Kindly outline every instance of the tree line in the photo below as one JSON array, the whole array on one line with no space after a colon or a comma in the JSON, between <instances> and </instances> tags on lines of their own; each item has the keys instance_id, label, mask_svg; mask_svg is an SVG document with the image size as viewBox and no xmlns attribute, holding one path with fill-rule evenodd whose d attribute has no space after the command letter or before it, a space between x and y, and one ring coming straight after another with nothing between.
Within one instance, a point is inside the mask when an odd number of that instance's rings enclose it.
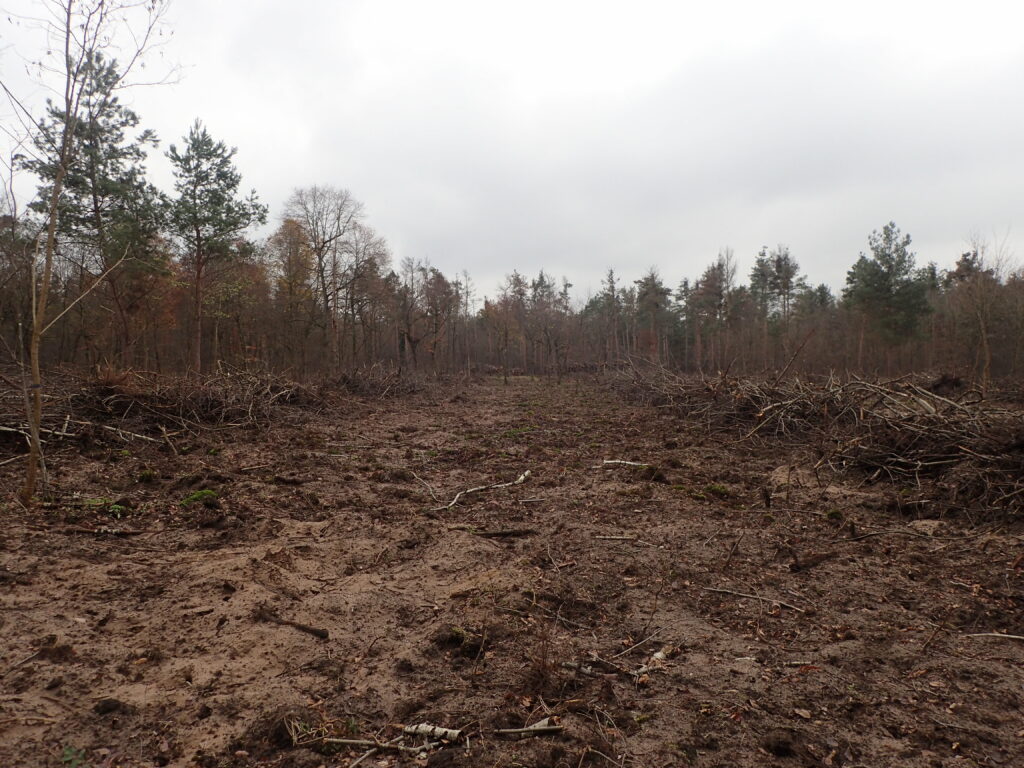
<instances>
[{"instance_id":1,"label":"tree line","mask_svg":"<svg viewBox=\"0 0 1024 768\"><path fill-rule=\"evenodd\" d=\"M765 371L897 373L914 369L941 369L982 380L1021 374L1024 327L1024 278L979 241L964 251L952 270L917 264L910 237L890 222L868 236L867 251L857 257L838 296L827 285L812 285L785 244L760 250L748 275L739 275L735 253L724 248L697 277L670 284L654 270L628 281L609 270L597 294L578 302L567 279L511 272L493 295L479 297L468 272L449 276L422 260L396 260L354 194L339 186L311 186L293 191L271 236L258 240L250 234L270 213L255 192L244 192L232 149L197 121L166 152L175 176L173 191L160 191L148 180L145 160L159 140L118 97L124 66L91 49L76 69L76 102L50 103L44 119L35 124L28 150L14 159L15 167L38 178L38 193L23 212L8 194L0 221L0 331L11 356L31 346L34 325L42 364L147 368L168 372L205 371L219 364L258 366L300 377L331 375L374 364L439 373L467 368L553 374L640 356L688 371L747 373Z\"/></svg>"}]
</instances>

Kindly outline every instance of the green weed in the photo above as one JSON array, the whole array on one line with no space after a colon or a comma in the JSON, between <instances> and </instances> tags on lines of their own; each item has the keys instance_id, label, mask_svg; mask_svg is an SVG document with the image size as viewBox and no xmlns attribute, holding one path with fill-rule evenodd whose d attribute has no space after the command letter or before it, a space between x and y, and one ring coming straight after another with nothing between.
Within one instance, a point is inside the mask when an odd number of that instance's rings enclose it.
<instances>
[{"instance_id":1,"label":"green weed","mask_svg":"<svg viewBox=\"0 0 1024 768\"><path fill-rule=\"evenodd\" d=\"M77 749L71 746L65 746L62 751L61 756L61 762L68 768L91 768L85 759L85 749Z\"/></svg>"},{"instance_id":2,"label":"green weed","mask_svg":"<svg viewBox=\"0 0 1024 768\"><path fill-rule=\"evenodd\" d=\"M720 499L732 498L733 494L732 491L726 486L719 484L708 484L702 489L704 494Z\"/></svg>"},{"instance_id":3,"label":"green weed","mask_svg":"<svg viewBox=\"0 0 1024 768\"><path fill-rule=\"evenodd\" d=\"M181 506L191 506L195 504L201 504L207 507L214 508L219 505L219 500L217 492L209 489L203 489L194 492L186 496L181 502Z\"/></svg>"}]
</instances>

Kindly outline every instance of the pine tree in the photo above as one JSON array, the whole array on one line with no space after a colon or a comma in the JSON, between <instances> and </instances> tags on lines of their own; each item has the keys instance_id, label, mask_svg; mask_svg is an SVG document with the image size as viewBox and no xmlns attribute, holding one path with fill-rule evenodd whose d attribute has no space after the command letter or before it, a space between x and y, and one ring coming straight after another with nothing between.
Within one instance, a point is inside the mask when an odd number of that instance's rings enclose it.
<instances>
[{"instance_id":1,"label":"pine tree","mask_svg":"<svg viewBox=\"0 0 1024 768\"><path fill-rule=\"evenodd\" d=\"M915 270L915 255L910 249L911 235L902 235L895 223L891 222L884 226L881 232L873 231L869 238L870 258L862 253L847 275L844 299L861 314L863 321L858 362L860 366L863 349L863 330L868 326L874 329L884 343L891 348L915 336L921 321L930 309L927 300L927 286Z\"/></svg>"},{"instance_id":2,"label":"pine tree","mask_svg":"<svg viewBox=\"0 0 1024 768\"><path fill-rule=\"evenodd\" d=\"M191 352L192 370L197 373L202 370L202 333L204 282L210 267L237 257L233 244L236 238L249 227L266 222L267 208L258 201L254 190L245 198L237 196L242 177L232 161L237 149L227 147L222 141L215 141L198 119L192 127L181 151L173 144L167 154L174 167L176 198L171 204L170 215L171 230L179 240L192 283L193 315L193 346Z\"/></svg>"},{"instance_id":3,"label":"pine tree","mask_svg":"<svg viewBox=\"0 0 1024 768\"><path fill-rule=\"evenodd\" d=\"M117 93L121 75L117 60L107 60L99 51L88 54L82 65L82 94L75 123L72 152L74 162L67 168L58 207L58 236L63 243L75 246L80 251L83 277L89 270L108 274L102 288L116 317L114 359L123 364L131 363L132 317L142 308L144 296L152 289L153 278L166 271L166 255L159 246L159 233L165 210L164 200L154 186L146 181L146 148L158 144L155 134L148 129L132 136L140 121L138 115L120 102ZM60 168L59 161L46 151L64 133L69 120L65 109L51 103L35 138L38 155L23 164L43 181L32 209L43 214Z\"/></svg>"}]
</instances>

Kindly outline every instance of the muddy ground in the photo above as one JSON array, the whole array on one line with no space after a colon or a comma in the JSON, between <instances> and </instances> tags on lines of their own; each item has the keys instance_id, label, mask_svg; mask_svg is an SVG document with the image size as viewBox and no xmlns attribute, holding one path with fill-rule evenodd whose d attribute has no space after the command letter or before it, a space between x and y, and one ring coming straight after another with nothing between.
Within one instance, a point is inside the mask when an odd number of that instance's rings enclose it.
<instances>
[{"instance_id":1,"label":"muddy ground","mask_svg":"<svg viewBox=\"0 0 1024 768\"><path fill-rule=\"evenodd\" d=\"M0 546L0 766L201 766L212 768L350 766L367 751L322 738L393 740L403 724L428 723L462 730L469 740L417 756L382 750L360 762L364 766L1024 766L1024 642L982 633L1022 634L1021 525L1007 520L920 519L897 512L893 487L813 476L802 448L736 442L737 434L710 435L667 411L630 403L596 381L520 381L443 385L403 400L343 399L330 409L285 411L271 430L227 430L165 441L52 442L49 463L60 501L28 514L8 503ZM564 730L531 739L494 733L548 718ZM4 490L16 487L20 461L0 467ZM455 496L471 488L518 480L517 484Z\"/></svg>"}]
</instances>

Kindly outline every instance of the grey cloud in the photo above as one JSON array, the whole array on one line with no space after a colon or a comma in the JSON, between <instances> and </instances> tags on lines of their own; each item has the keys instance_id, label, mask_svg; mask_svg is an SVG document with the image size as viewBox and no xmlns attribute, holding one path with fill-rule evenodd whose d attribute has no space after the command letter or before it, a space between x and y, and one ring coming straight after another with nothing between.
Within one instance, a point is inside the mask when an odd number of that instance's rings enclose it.
<instances>
[{"instance_id":1,"label":"grey cloud","mask_svg":"<svg viewBox=\"0 0 1024 768\"><path fill-rule=\"evenodd\" d=\"M1019 179L1024 175L1024 102L1014 97L1024 79L1024 53L1008 34L993 34L983 47L971 36L1013 25L999 10L947 19L941 11L879 13L874 7L828 11L818 4L773 10L754 3L717 15L698 7L643 2L634 13L621 6L520 4L503 16L488 4L218 2L176 1L174 53L187 65L181 84L137 93L137 106L146 124L157 128L166 143L177 140L198 115L217 137L237 147L245 185L255 186L276 214L293 187L328 183L351 188L398 257L428 258L446 273L469 269L481 291L489 293L510 269L567 275L584 294L610 266L631 279L653 264L669 282L698 275L722 246L733 246L744 272L760 246L786 242L811 279L838 286L872 230L892 219L914 236L920 259L952 264L971 231L997 236L1009 230L1008 246L1021 254ZM170 184L165 162L153 157L161 184Z\"/></svg>"}]
</instances>

